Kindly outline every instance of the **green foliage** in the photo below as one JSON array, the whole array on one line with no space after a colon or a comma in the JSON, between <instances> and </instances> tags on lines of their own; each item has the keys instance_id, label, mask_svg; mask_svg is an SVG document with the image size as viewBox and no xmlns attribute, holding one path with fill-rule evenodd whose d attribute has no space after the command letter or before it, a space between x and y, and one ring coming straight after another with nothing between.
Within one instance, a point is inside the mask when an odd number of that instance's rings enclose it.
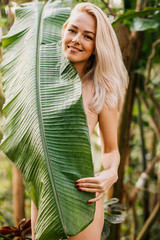
<instances>
[{"instance_id":1,"label":"green foliage","mask_svg":"<svg viewBox=\"0 0 160 240\"><path fill-rule=\"evenodd\" d=\"M0 217L0 222L5 222L5 220L1 214Z\"/></svg>"},{"instance_id":2,"label":"green foliage","mask_svg":"<svg viewBox=\"0 0 160 240\"><path fill-rule=\"evenodd\" d=\"M130 9L135 9L136 7L136 2L138 1L134 0L130 1L131 0L124 0L124 8L125 10Z\"/></svg>"},{"instance_id":3,"label":"green foliage","mask_svg":"<svg viewBox=\"0 0 160 240\"><path fill-rule=\"evenodd\" d=\"M141 55L138 62L138 67L133 72L137 74L137 79L141 78L138 85L141 91L141 94L147 102L149 98L145 92L144 83L146 76L146 69L148 56L150 55L152 47L152 43L160 37L160 28L159 24L160 20L160 2L155 0L148 1L148 7L139 12L135 12L136 0L124 0L125 8L124 14L120 13L113 26L121 22L125 24L133 31L139 31L143 30L144 34ZM128 187L128 194L131 194L135 184L141 172L142 167L141 150L142 147L139 130L137 101L135 101L132 118L132 122L130 144L130 149L131 151L128 164L125 170L125 177L124 182ZM147 149L147 163L149 163L155 155L158 144L157 138L150 123L150 116L155 116L155 108L151 105L147 111L142 103L142 119L146 145ZM151 78L149 82L149 88L155 88L154 92L157 102L160 101L159 75L155 74L159 72L160 54L160 47L158 47L156 55L153 62ZM132 210L127 210L126 215L127 215L126 220L122 225L121 237L124 239L132 239L131 233L131 229L133 229L133 224L134 220ZM135 207L136 214L137 216L138 226L136 230L136 235L143 225L143 189L139 189ZM157 240L160 238L159 229L159 222L159 217L150 231L150 239ZM149 181L149 188L144 190L146 191L153 190L157 184L157 177L155 172L153 172ZM10 215L7 210L8 200L5 205L1 205L5 211L2 214L7 222L12 221ZM4 186L1 186L1 191L0 196L4 203L7 199L11 200L11 196L6 196L6 191L4 191ZM156 195L151 191L149 197L150 201L149 204L151 210L156 200ZM110 228L106 219L105 218L104 234L105 238L109 234ZM76 3L84 1L78 1L64 0L67 6L73 7ZM99 0L96 4L100 7L108 14L108 11L103 3ZM9 21L2 20L1 24L5 26ZM95 3L93 0L89 2ZM137 50L133 48L133 52ZM152 145L152 137L154 141ZM8 191L11 191L9 186ZM3 12L3 17L5 17Z\"/></svg>"},{"instance_id":4,"label":"green foliage","mask_svg":"<svg viewBox=\"0 0 160 240\"><path fill-rule=\"evenodd\" d=\"M75 182L77 179L89 176L93 176L93 170L89 137L88 128L82 100L81 80L70 62L66 60L61 52L61 44L57 44L61 37L61 29L62 25L68 17L70 12L68 8L62 7L59 1L45 3L39 2L35 2L31 4L25 4L23 7L16 10L16 20L10 31L3 39L4 53L5 51L4 60L2 65L3 81L6 99L4 111L8 120L4 128L4 137L2 145L7 155L12 159L22 172L31 196L39 211L36 228L37 235L37 239L53 239L65 238L69 235L75 235L82 230L93 220L95 208L95 203L88 205L88 200L94 197L94 194L77 191L75 187ZM79 126L77 131L77 121Z\"/></svg>"},{"instance_id":5,"label":"green foliage","mask_svg":"<svg viewBox=\"0 0 160 240\"><path fill-rule=\"evenodd\" d=\"M105 1L97 0L88 0L90 1L86 1L96 5L102 9L108 16L109 12L107 6L106 8L107 2L107 0L105 5ZM76 4L84 2L87 2L83 0L62 0L63 3L67 6L73 8ZM117 11L117 9L114 10Z\"/></svg>"},{"instance_id":6,"label":"green foliage","mask_svg":"<svg viewBox=\"0 0 160 240\"><path fill-rule=\"evenodd\" d=\"M9 22L8 19L4 18L0 18L0 27L7 26L8 26Z\"/></svg>"},{"instance_id":7,"label":"green foliage","mask_svg":"<svg viewBox=\"0 0 160 240\"><path fill-rule=\"evenodd\" d=\"M113 214L112 214L105 212L105 219L109 220L107 221L113 224L118 224L123 222L124 220L124 216Z\"/></svg>"},{"instance_id":8,"label":"green foliage","mask_svg":"<svg viewBox=\"0 0 160 240\"><path fill-rule=\"evenodd\" d=\"M134 196L135 185L143 169L143 157L145 157L147 165L152 162L156 154L156 150L158 146L158 138L157 138L151 123L150 117L155 117L157 120L156 109L152 104L150 98L147 93L145 87L145 81L148 73L147 66L148 57L151 54L153 42L160 38L160 10L156 9L160 7L157 3L159 1L148 1L148 7L137 13L134 9L125 11L117 20L117 23L122 22L127 25L130 30L139 32L143 30L143 35L137 35L142 36L141 41L142 47L138 62L138 66L134 71L136 74L135 80L137 81L137 88L139 89L138 96L143 99L148 103L148 110L141 100L142 121L141 126L143 130L145 147L145 156L142 153L142 138L140 134L139 111L137 101L134 102L132 117L131 134L129 143L131 152L130 153L129 158L125 172L124 184L125 184L127 191L127 196ZM134 229L135 233L136 237L141 230L144 224L145 206L145 200L149 200L149 211L154 208L156 200L157 184L157 172L155 167L148 181L148 185L138 190L137 197L135 203L135 214L134 216L131 209L127 211L126 221L122 225L122 230L121 235L126 239L132 239L133 237L130 229ZM159 69L160 57L159 50L160 52L160 47L157 47L156 54L152 62L150 75L149 86L153 93L156 103L159 103L160 95ZM158 239L160 236L159 231L154 231L154 225L159 224L157 219L154 224L149 233L150 235L149 239ZM137 221L137 227L135 230L134 228L134 222ZM133 48L133 52L137 50ZM147 193L147 198L145 194L145 193Z\"/></svg>"},{"instance_id":9,"label":"green foliage","mask_svg":"<svg viewBox=\"0 0 160 240\"><path fill-rule=\"evenodd\" d=\"M112 198L104 203L104 216L105 220L104 221L104 225L103 229L102 236L107 237L109 237L108 236L110 232L110 228L111 224L118 224L124 222L125 219L123 215L120 214L125 211L127 209L121 204L120 204L118 199L116 198ZM118 212L119 214L117 214Z\"/></svg>"},{"instance_id":10,"label":"green foliage","mask_svg":"<svg viewBox=\"0 0 160 240\"><path fill-rule=\"evenodd\" d=\"M132 23L130 28L132 32L133 31L143 31L151 29L157 29L160 25L160 23L158 21L151 19L145 19L136 17L136 18L133 19L133 23Z\"/></svg>"},{"instance_id":11,"label":"green foliage","mask_svg":"<svg viewBox=\"0 0 160 240\"><path fill-rule=\"evenodd\" d=\"M7 226L0 228L0 237L4 238L2 239L6 239L10 240L16 237L18 237L19 240L31 240L31 238L29 237L31 234L31 220L30 220L27 222L25 222L25 219L23 219L19 222L18 227L13 227Z\"/></svg>"},{"instance_id":12,"label":"green foliage","mask_svg":"<svg viewBox=\"0 0 160 240\"><path fill-rule=\"evenodd\" d=\"M115 26L119 23L122 22L127 23L131 23L131 22L127 20L131 20L134 19L138 17L143 17L151 14L155 14L158 10L159 13L160 9L160 8L154 7L146 7L148 8L144 8L142 11L128 10L122 14L114 21L113 26Z\"/></svg>"}]
</instances>

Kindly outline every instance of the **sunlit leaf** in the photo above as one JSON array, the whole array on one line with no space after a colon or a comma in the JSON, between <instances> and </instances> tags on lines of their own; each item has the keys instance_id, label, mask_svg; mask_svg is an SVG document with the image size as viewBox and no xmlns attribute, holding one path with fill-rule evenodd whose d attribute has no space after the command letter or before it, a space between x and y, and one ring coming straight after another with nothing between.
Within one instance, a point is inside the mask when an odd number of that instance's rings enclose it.
<instances>
[{"instance_id":1,"label":"sunlit leaf","mask_svg":"<svg viewBox=\"0 0 160 240\"><path fill-rule=\"evenodd\" d=\"M118 215L105 212L104 215L105 215L105 219L109 222L114 224L118 224L124 222L125 219L123 215Z\"/></svg>"},{"instance_id":2,"label":"sunlit leaf","mask_svg":"<svg viewBox=\"0 0 160 240\"><path fill-rule=\"evenodd\" d=\"M151 81L152 84L155 85L160 84L160 76L159 75L157 76L152 80Z\"/></svg>"},{"instance_id":3,"label":"sunlit leaf","mask_svg":"<svg viewBox=\"0 0 160 240\"><path fill-rule=\"evenodd\" d=\"M0 25L1 27L6 26L7 26L7 25L9 22L7 18L0 18Z\"/></svg>"},{"instance_id":4,"label":"sunlit leaf","mask_svg":"<svg viewBox=\"0 0 160 240\"><path fill-rule=\"evenodd\" d=\"M5 222L5 220L1 214L0 216L0 220L1 222Z\"/></svg>"},{"instance_id":5,"label":"sunlit leaf","mask_svg":"<svg viewBox=\"0 0 160 240\"><path fill-rule=\"evenodd\" d=\"M142 17L150 14L154 14L155 12L160 11L160 8L154 7L147 7L140 11L131 10L127 10L126 12L122 14L114 21L112 25L115 26L119 23L122 22L123 22L123 20L136 18L137 17Z\"/></svg>"},{"instance_id":6,"label":"sunlit leaf","mask_svg":"<svg viewBox=\"0 0 160 240\"><path fill-rule=\"evenodd\" d=\"M156 20L151 19L137 18L139 17L135 18L134 17L132 25L130 27L131 31L143 31L151 29L155 29L159 27L160 25Z\"/></svg>"},{"instance_id":7,"label":"sunlit leaf","mask_svg":"<svg viewBox=\"0 0 160 240\"><path fill-rule=\"evenodd\" d=\"M118 202L120 200L116 198L113 198L109 200L108 199L105 203L104 201L104 205L110 205Z\"/></svg>"}]
</instances>

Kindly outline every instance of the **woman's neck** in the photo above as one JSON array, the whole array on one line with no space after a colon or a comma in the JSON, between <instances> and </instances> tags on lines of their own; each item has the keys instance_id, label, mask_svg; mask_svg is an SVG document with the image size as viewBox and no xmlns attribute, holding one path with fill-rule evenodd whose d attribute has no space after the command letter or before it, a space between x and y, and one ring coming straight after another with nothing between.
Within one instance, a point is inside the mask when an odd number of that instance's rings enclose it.
<instances>
[{"instance_id":1,"label":"woman's neck","mask_svg":"<svg viewBox=\"0 0 160 240\"><path fill-rule=\"evenodd\" d=\"M73 63L72 61L72 63L74 67L78 73L81 79L83 78L84 74L84 72L85 64Z\"/></svg>"}]
</instances>

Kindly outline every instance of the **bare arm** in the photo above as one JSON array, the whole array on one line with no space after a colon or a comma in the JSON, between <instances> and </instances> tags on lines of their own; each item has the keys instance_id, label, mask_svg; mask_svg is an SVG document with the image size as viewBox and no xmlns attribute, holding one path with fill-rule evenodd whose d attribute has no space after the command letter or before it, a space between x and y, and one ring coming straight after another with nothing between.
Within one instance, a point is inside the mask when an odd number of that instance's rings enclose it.
<instances>
[{"instance_id":1,"label":"bare arm","mask_svg":"<svg viewBox=\"0 0 160 240\"><path fill-rule=\"evenodd\" d=\"M118 178L117 174L118 170L119 163L120 161L120 157L118 148L117 131L117 109L108 110L105 108L103 108L101 113L99 115L99 123L101 136L102 146L102 163L105 170L112 170L112 174L116 177Z\"/></svg>"},{"instance_id":2,"label":"bare arm","mask_svg":"<svg viewBox=\"0 0 160 240\"><path fill-rule=\"evenodd\" d=\"M117 175L120 158L120 157L118 149L117 136L117 109L113 109L109 110L104 107L99 115L99 124L101 136L102 144L102 163L105 170L97 174L96 175L95 177L87 178L80 179L76 181L78 189L82 191L93 192L97 193L95 198L88 201L90 202L94 202L102 198L103 196L110 187L116 182L118 178L118 173Z\"/></svg>"}]
</instances>

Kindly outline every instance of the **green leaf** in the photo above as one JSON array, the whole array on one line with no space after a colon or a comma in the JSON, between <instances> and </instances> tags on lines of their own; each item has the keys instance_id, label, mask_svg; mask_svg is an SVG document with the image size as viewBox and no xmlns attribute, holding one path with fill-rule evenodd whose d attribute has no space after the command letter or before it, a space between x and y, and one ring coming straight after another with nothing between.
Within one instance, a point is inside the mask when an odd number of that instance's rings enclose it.
<instances>
[{"instance_id":1,"label":"green leaf","mask_svg":"<svg viewBox=\"0 0 160 240\"><path fill-rule=\"evenodd\" d=\"M156 85L160 84L160 75L156 76L152 81L151 79L151 83L154 85Z\"/></svg>"},{"instance_id":2,"label":"green leaf","mask_svg":"<svg viewBox=\"0 0 160 240\"><path fill-rule=\"evenodd\" d=\"M130 27L131 31L143 31L151 29L155 29L159 27L160 25L156 20L151 19L137 18L139 17L135 18L134 17L132 25Z\"/></svg>"},{"instance_id":3,"label":"green leaf","mask_svg":"<svg viewBox=\"0 0 160 240\"><path fill-rule=\"evenodd\" d=\"M5 222L5 220L1 214L0 217L0 222Z\"/></svg>"},{"instance_id":4,"label":"green leaf","mask_svg":"<svg viewBox=\"0 0 160 240\"><path fill-rule=\"evenodd\" d=\"M116 204L111 205L111 208L110 206L112 213L113 211L116 212L122 212L126 210L126 206L125 208L122 204L118 203L114 203Z\"/></svg>"},{"instance_id":5,"label":"green leaf","mask_svg":"<svg viewBox=\"0 0 160 240\"><path fill-rule=\"evenodd\" d=\"M2 64L3 83L6 99L4 110L7 119L7 123L4 127L4 136L2 147L11 160L20 168L31 196L38 209L38 217L36 225L36 240L56 240L77 234L85 228L93 221L95 208L95 203L88 205L88 200L94 197L95 194L78 191L75 187L75 181L81 178L93 176L93 169L89 135L86 117L83 105L81 79L70 62L63 56L60 43L62 26L70 14L70 8L64 8L60 1L53 2L49 1L48 3L40 2L35 2L24 4L16 10L16 19L14 24L10 31L3 39L4 53L4 60Z\"/></svg>"},{"instance_id":6,"label":"green leaf","mask_svg":"<svg viewBox=\"0 0 160 240\"><path fill-rule=\"evenodd\" d=\"M118 203L119 201L119 199L115 198L113 198L104 203L104 207L105 211L114 212L122 212L126 210L126 209L122 204Z\"/></svg>"},{"instance_id":7,"label":"green leaf","mask_svg":"<svg viewBox=\"0 0 160 240\"><path fill-rule=\"evenodd\" d=\"M127 10L126 12L122 14L114 21L112 25L115 27L118 23L122 22L127 19L127 20L129 19L133 19L133 18L146 16L152 14L153 14L158 11L160 11L160 8L154 7L147 7L140 11L131 10Z\"/></svg>"},{"instance_id":8,"label":"green leaf","mask_svg":"<svg viewBox=\"0 0 160 240\"><path fill-rule=\"evenodd\" d=\"M104 201L104 205L108 206L109 205L116 203L120 200L116 198L111 198L113 199L107 200L105 203Z\"/></svg>"},{"instance_id":9,"label":"green leaf","mask_svg":"<svg viewBox=\"0 0 160 240\"><path fill-rule=\"evenodd\" d=\"M7 26L8 22L9 22L7 18L0 18L0 26L3 27L3 26Z\"/></svg>"},{"instance_id":10,"label":"green leaf","mask_svg":"<svg viewBox=\"0 0 160 240\"><path fill-rule=\"evenodd\" d=\"M154 107L150 107L149 111L148 109L148 114L152 116L153 114L154 116L155 111Z\"/></svg>"},{"instance_id":11,"label":"green leaf","mask_svg":"<svg viewBox=\"0 0 160 240\"><path fill-rule=\"evenodd\" d=\"M105 219L109 222L113 224L117 224L121 223L125 220L123 215L118 215L105 212L104 215L105 213Z\"/></svg>"}]
</instances>

